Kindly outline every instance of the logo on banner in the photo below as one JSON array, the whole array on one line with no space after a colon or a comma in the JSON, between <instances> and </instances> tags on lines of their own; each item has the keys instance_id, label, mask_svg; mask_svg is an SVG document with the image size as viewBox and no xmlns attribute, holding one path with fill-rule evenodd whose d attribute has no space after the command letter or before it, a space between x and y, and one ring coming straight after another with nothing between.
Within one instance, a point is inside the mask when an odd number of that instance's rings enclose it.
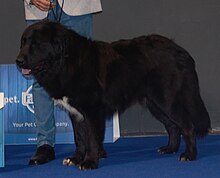
<instances>
[{"instance_id":1,"label":"logo on banner","mask_svg":"<svg viewBox=\"0 0 220 178\"><path fill-rule=\"evenodd\" d=\"M33 100L33 96L31 92L32 90L32 85L24 92L22 92L22 105L26 106L30 112L34 113L34 107Z\"/></svg>"}]
</instances>

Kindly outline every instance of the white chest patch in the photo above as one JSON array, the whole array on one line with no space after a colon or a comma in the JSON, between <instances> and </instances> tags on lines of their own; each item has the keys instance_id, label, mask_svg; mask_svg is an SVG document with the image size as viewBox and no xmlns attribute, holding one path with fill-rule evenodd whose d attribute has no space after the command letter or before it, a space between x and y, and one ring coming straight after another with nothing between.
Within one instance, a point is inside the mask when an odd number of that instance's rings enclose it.
<instances>
[{"instance_id":1,"label":"white chest patch","mask_svg":"<svg viewBox=\"0 0 220 178\"><path fill-rule=\"evenodd\" d=\"M71 106L68 102L68 98L65 96L61 99L56 99L58 100L54 99L54 101L55 105L59 105L60 106L70 113L75 116L77 122L80 122L84 120L84 118L82 114L75 108Z\"/></svg>"}]
</instances>

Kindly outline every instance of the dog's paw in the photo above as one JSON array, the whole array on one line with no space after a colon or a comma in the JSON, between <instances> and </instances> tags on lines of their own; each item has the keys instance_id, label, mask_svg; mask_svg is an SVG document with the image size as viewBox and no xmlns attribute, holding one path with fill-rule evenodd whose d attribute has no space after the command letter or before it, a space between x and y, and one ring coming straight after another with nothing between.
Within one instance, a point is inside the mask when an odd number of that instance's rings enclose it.
<instances>
[{"instance_id":1,"label":"dog's paw","mask_svg":"<svg viewBox=\"0 0 220 178\"><path fill-rule=\"evenodd\" d=\"M158 149L158 153L163 154L170 154L175 153L179 150L178 149L167 146L163 146L165 147L161 147Z\"/></svg>"},{"instance_id":2,"label":"dog's paw","mask_svg":"<svg viewBox=\"0 0 220 178\"><path fill-rule=\"evenodd\" d=\"M187 153L182 153L179 158L180 161L191 161L196 160L196 155L194 155Z\"/></svg>"},{"instance_id":3,"label":"dog's paw","mask_svg":"<svg viewBox=\"0 0 220 178\"><path fill-rule=\"evenodd\" d=\"M90 160L87 160L83 162L79 167L80 170L91 170L99 168L98 167L98 163L94 161Z\"/></svg>"},{"instance_id":4,"label":"dog's paw","mask_svg":"<svg viewBox=\"0 0 220 178\"><path fill-rule=\"evenodd\" d=\"M68 157L63 160L63 165L68 166L79 166L81 161L82 160L75 158L77 157Z\"/></svg>"}]
</instances>

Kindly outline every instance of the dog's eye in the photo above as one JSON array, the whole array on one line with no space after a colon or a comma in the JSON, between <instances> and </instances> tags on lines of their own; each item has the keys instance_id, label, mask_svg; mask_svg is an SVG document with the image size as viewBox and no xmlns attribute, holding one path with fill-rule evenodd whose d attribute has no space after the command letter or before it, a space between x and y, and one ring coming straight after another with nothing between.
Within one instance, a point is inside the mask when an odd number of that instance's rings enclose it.
<instances>
[{"instance_id":1,"label":"dog's eye","mask_svg":"<svg viewBox=\"0 0 220 178\"><path fill-rule=\"evenodd\" d=\"M27 41L26 38L22 38L21 43L21 45L24 45L26 42Z\"/></svg>"}]
</instances>

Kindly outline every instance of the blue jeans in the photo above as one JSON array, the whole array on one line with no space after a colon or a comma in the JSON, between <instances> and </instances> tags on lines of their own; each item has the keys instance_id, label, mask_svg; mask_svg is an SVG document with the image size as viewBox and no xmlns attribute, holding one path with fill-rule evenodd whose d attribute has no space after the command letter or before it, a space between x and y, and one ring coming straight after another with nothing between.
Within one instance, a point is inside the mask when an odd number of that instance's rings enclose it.
<instances>
[{"instance_id":1,"label":"blue jeans","mask_svg":"<svg viewBox=\"0 0 220 178\"><path fill-rule=\"evenodd\" d=\"M37 147L47 144L53 147L55 143L55 135L56 129L55 125L54 108L54 104L53 102L45 90L38 84L36 80L34 80L32 90L34 105L35 116L35 120L37 127ZM63 11L61 18L60 23L67 27L68 28L73 30L85 37L90 38L91 38L92 30L92 14L90 14L79 16L70 16L66 14ZM53 21L57 20L56 19L52 11L50 11L48 15L48 20ZM58 4L54 9L56 16L60 16L60 7ZM37 22L39 22L39 20L27 20L27 24L28 26Z\"/></svg>"}]
</instances>

